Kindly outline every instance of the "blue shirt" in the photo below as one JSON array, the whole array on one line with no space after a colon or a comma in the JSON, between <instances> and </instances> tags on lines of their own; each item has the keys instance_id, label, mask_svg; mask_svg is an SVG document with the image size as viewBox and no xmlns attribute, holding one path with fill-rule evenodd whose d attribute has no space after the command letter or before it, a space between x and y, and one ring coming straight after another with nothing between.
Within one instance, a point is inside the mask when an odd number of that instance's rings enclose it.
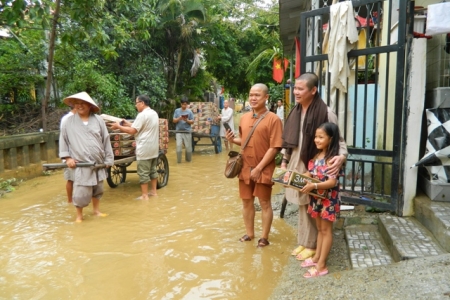
<instances>
[{"instance_id":1,"label":"blue shirt","mask_svg":"<svg viewBox=\"0 0 450 300\"><path fill-rule=\"evenodd\" d=\"M188 120L194 120L194 116L191 110L189 109L187 109L183 111L182 108L177 108L174 113L173 118L178 118L182 115L188 114ZM191 125L189 124L185 121L181 119L176 123L176 130L192 131L191 130Z\"/></svg>"}]
</instances>

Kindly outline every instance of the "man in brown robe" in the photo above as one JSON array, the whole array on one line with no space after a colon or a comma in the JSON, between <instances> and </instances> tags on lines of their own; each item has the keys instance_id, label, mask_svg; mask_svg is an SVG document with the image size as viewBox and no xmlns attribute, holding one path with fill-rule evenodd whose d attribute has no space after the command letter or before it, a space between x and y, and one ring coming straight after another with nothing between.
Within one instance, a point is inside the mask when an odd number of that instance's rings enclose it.
<instances>
[{"instance_id":1,"label":"man in brown robe","mask_svg":"<svg viewBox=\"0 0 450 300\"><path fill-rule=\"evenodd\" d=\"M279 117L275 114L267 109L265 105L269 97L267 85L263 84L255 84L251 89L249 95L249 102L252 110L241 117L239 128L240 137L236 138L233 133L229 130L226 136L227 140L232 143L243 146L253 127L258 120L262 118L256 127L243 151L243 166L239 178L239 190L243 205L243 209L242 213L246 230L246 234L240 239L241 242L250 241L254 238L254 219L255 215L254 198L258 197L262 212L262 230L261 237L258 241L258 247L263 247L269 245L268 239L273 217L273 213L271 205L271 195L273 182L271 180L273 172L275 168L275 156L281 148L282 142L282 123Z\"/></svg>"}]
</instances>

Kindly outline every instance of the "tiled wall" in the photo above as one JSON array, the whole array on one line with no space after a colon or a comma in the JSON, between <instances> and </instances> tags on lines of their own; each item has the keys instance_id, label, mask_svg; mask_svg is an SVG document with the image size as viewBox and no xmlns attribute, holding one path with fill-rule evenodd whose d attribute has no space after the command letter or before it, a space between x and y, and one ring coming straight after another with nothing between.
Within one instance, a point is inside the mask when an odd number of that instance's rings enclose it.
<instances>
[{"instance_id":1,"label":"tiled wall","mask_svg":"<svg viewBox=\"0 0 450 300\"><path fill-rule=\"evenodd\" d=\"M432 36L434 37L428 40L427 45L427 90L433 89L437 87L450 87L450 54L444 51L445 41L445 34Z\"/></svg>"},{"instance_id":2,"label":"tiled wall","mask_svg":"<svg viewBox=\"0 0 450 300\"><path fill-rule=\"evenodd\" d=\"M436 35L427 41L427 69L426 73L427 81L427 90L431 90L437 87L450 87L450 55L444 51L445 39L445 34L440 35ZM434 4L442 2L442 0L416 0L415 3L416 6L422 6L426 7L431 4Z\"/></svg>"}]
</instances>

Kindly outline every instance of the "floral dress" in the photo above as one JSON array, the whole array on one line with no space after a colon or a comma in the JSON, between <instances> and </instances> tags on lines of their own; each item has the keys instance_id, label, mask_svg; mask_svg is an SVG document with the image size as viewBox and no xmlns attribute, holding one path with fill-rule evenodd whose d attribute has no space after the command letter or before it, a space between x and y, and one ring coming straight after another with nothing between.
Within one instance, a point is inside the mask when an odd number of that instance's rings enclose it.
<instances>
[{"instance_id":1,"label":"floral dress","mask_svg":"<svg viewBox=\"0 0 450 300\"><path fill-rule=\"evenodd\" d=\"M322 219L327 220L332 222L336 220L336 214L340 211L339 188L339 182L337 182L336 186L328 190L328 198L322 198L310 196L310 203L308 207L308 212L311 216L313 218L321 217ZM311 174L313 178L319 179L320 181L324 182L331 178L337 178L336 176L328 175L327 173L328 167L324 159L311 159L308 163L308 170ZM342 170L341 172L338 176L342 175Z\"/></svg>"}]
</instances>

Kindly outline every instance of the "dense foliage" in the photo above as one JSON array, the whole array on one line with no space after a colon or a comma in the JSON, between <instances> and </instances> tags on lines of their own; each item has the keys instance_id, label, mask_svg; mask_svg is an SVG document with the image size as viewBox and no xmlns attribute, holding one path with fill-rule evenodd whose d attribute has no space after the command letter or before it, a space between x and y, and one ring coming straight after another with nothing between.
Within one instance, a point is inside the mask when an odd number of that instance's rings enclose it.
<instances>
[{"instance_id":1,"label":"dense foliage","mask_svg":"<svg viewBox=\"0 0 450 300\"><path fill-rule=\"evenodd\" d=\"M270 83L272 93L277 94L280 89L273 81L271 60L280 53L273 53L267 57L259 55L269 49L279 49L278 28L278 2L267 3L255 0L109 0L62 0L60 4L57 22L50 107L62 106L61 101L65 96L85 90L101 105L103 113L126 117L135 117L134 100L138 94L149 94L153 106L162 116L168 118L182 96L194 101L202 101L205 92L218 92L223 86L226 97L245 98L251 85L257 82ZM52 17L58 1L44 0L23 1L19 0L0 1L0 29L10 35L0 39L0 94L3 103L35 101L39 103L43 100ZM0 116L7 111L14 110L14 106L0 105Z\"/></svg>"}]
</instances>

